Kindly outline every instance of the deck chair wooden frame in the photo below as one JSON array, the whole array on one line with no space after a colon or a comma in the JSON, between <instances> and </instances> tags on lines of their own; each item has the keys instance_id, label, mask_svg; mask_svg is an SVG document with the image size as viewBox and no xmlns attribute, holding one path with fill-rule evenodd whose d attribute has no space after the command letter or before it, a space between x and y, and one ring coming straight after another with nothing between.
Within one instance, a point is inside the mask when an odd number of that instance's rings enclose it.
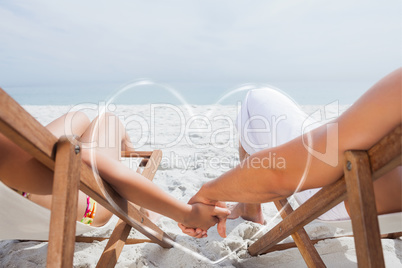
<instances>
[{"instance_id":1,"label":"deck chair wooden frame","mask_svg":"<svg viewBox=\"0 0 402 268\"><path fill-rule=\"evenodd\" d=\"M291 235L308 267L326 267L313 244L303 227L342 201L348 198L357 258L359 267L385 267L381 242L373 186L372 182L396 167L402 165L401 142L402 137L401 130L401 124L392 131L367 151L345 151L344 176L334 183L323 188L293 212L286 199L274 202L278 209L284 208L281 215L283 220L249 247L248 251L253 256L269 252L276 246L279 250L281 246L276 244ZM391 235L385 237L395 237Z\"/></svg>"},{"instance_id":2,"label":"deck chair wooden frame","mask_svg":"<svg viewBox=\"0 0 402 268\"><path fill-rule=\"evenodd\" d=\"M81 160L80 144L77 140L66 137L58 139L53 135L27 112L0 87L0 132L44 165L54 172L53 195L51 213L51 224L49 232L49 240L47 262L48 267L72 267L75 241L75 225L78 189L91 196L94 200L120 218L125 223L119 222L101 259L103 264L108 262L108 266L114 266L122 246L122 242L116 243L116 239L124 242L124 237L131 227L136 229L154 242L165 248L171 248L173 240L157 226L142 212L133 204L120 196L110 185L93 172L91 168ZM123 156L137 154L141 157L149 158L153 155L152 161L148 161L142 174L152 180L155 168L151 168L152 163L160 163L161 151L153 153L129 152L123 152ZM123 234L119 231L122 226L127 231ZM110 252L118 254L112 257Z\"/></svg>"}]
</instances>

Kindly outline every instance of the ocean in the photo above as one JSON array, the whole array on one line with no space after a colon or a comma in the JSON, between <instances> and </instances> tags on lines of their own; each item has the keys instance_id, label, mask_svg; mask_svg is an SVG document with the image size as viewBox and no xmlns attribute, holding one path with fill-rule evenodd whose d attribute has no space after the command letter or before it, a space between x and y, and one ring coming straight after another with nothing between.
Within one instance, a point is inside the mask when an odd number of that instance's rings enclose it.
<instances>
[{"instance_id":1,"label":"ocean","mask_svg":"<svg viewBox=\"0 0 402 268\"><path fill-rule=\"evenodd\" d=\"M215 104L234 105L243 99L247 91L247 88L258 87L262 85L268 85L268 83L261 84L252 83L248 84L212 83L185 83L159 84L152 82L143 80L139 80L134 82L137 86L129 88L123 92L120 90L129 84L120 83L98 84L51 85L21 86L2 86L2 88L22 105L72 105L80 103L96 103L109 100L120 91L120 95L113 100L116 104L138 104L161 103L180 104L209 105ZM301 105L323 105L337 101L341 104L345 105L349 105L356 101L373 83L370 81L329 81L276 81L269 84L279 89L284 92ZM239 90L242 86L244 90Z\"/></svg>"}]
</instances>

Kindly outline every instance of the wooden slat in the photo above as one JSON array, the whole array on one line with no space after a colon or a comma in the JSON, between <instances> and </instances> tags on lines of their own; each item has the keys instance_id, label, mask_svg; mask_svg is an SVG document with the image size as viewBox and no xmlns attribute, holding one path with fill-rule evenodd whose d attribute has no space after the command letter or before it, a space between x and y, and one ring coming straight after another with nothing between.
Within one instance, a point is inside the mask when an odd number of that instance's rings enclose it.
<instances>
[{"instance_id":1,"label":"wooden slat","mask_svg":"<svg viewBox=\"0 0 402 268\"><path fill-rule=\"evenodd\" d=\"M54 171L54 149L57 139L18 104L2 90L0 88L0 131L17 145L24 149L31 155L50 169ZM81 161L81 167L80 190L90 196L97 202L139 231L163 247L172 247L171 243L172 239L157 226L147 219L145 215L139 211L129 202L123 198L106 182L101 179L98 174L92 172L91 168ZM152 153L148 152L146 153L138 152L139 155L151 155ZM114 207L107 198L110 197L110 201L115 203L118 207Z\"/></svg>"},{"instance_id":2,"label":"wooden slat","mask_svg":"<svg viewBox=\"0 0 402 268\"><path fill-rule=\"evenodd\" d=\"M323 188L299 207L298 209L294 211L278 224L249 247L249 253L253 256L261 254L287 237L333 207L346 198L346 185L343 177L334 183Z\"/></svg>"},{"instance_id":3,"label":"wooden slat","mask_svg":"<svg viewBox=\"0 0 402 268\"><path fill-rule=\"evenodd\" d=\"M368 150L368 154L370 161L371 172L373 173L373 178L376 179L380 177L397 166L402 164L401 146L402 133L401 129L402 129L401 125L398 126L386 136L383 138L371 148Z\"/></svg>"},{"instance_id":4,"label":"wooden slat","mask_svg":"<svg viewBox=\"0 0 402 268\"><path fill-rule=\"evenodd\" d=\"M299 250L308 267L326 267L324 263L310 239L304 228L298 229L295 233L291 234L293 239ZM283 199L274 202L283 219L285 218L293 212L293 210L290 205L287 201L287 199Z\"/></svg>"},{"instance_id":5,"label":"wooden slat","mask_svg":"<svg viewBox=\"0 0 402 268\"><path fill-rule=\"evenodd\" d=\"M365 151L345 151L345 157L344 170L347 187L350 216L351 217L357 258L359 267L376 268L385 267L384 260L380 238L380 234L373 185L371 175L370 165L368 155Z\"/></svg>"},{"instance_id":6,"label":"wooden slat","mask_svg":"<svg viewBox=\"0 0 402 268\"><path fill-rule=\"evenodd\" d=\"M172 239L157 226L151 221L141 212L136 209L133 204L123 198L107 183L100 178L97 174L92 172L92 169L88 167L85 163L81 163L81 179L80 190L81 190L107 209L148 237L156 243L157 243L163 247L172 247L168 240ZM118 207L114 208L105 196L107 193L110 198Z\"/></svg>"},{"instance_id":7,"label":"wooden slat","mask_svg":"<svg viewBox=\"0 0 402 268\"><path fill-rule=\"evenodd\" d=\"M149 159L153 153L153 151L139 151L131 150L121 151L121 157L134 157L143 158L140 163L139 166L141 167L145 167L149 160Z\"/></svg>"},{"instance_id":8,"label":"wooden slat","mask_svg":"<svg viewBox=\"0 0 402 268\"><path fill-rule=\"evenodd\" d=\"M96 267L102 268L105 267L115 267L118 259L124 246L131 229L131 226L127 224L123 221L120 218L106 246Z\"/></svg>"},{"instance_id":9,"label":"wooden slat","mask_svg":"<svg viewBox=\"0 0 402 268\"><path fill-rule=\"evenodd\" d=\"M92 243L95 241L99 241L99 242L110 239L110 237L93 237L77 236L75 241L77 242L86 243ZM126 245L130 245L144 243L154 243L152 240L148 239L140 239L128 238L125 243Z\"/></svg>"},{"instance_id":10,"label":"wooden slat","mask_svg":"<svg viewBox=\"0 0 402 268\"><path fill-rule=\"evenodd\" d=\"M152 151L136 151L130 150L128 151L122 151L121 154L122 157L139 157L148 158L152 155Z\"/></svg>"},{"instance_id":11,"label":"wooden slat","mask_svg":"<svg viewBox=\"0 0 402 268\"><path fill-rule=\"evenodd\" d=\"M53 170L54 168L54 147L57 141L57 138L45 128L34 118L27 112L13 99L2 89L0 87L0 132L12 141L37 159L46 166Z\"/></svg>"},{"instance_id":12,"label":"wooden slat","mask_svg":"<svg viewBox=\"0 0 402 268\"><path fill-rule=\"evenodd\" d=\"M298 247L295 242L290 242L286 243L278 244L272 247L262 254L273 252L276 251L286 250L287 249ZM402 236L402 232L395 232L397 233L393 233L385 234L381 235L381 239L394 239L398 238ZM330 239L337 239L347 237L353 237L353 235L344 235L346 236L326 237L327 238L314 239L310 240L312 244L315 244L321 241L322 241Z\"/></svg>"},{"instance_id":13,"label":"wooden slat","mask_svg":"<svg viewBox=\"0 0 402 268\"><path fill-rule=\"evenodd\" d=\"M162 157L162 151L160 150L154 150L142 173L142 175L152 181L156 173L158 167L161 161Z\"/></svg>"},{"instance_id":14,"label":"wooden slat","mask_svg":"<svg viewBox=\"0 0 402 268\"><path fill-rule=\"evenodd\" d=\"M333 207L342 201L346 198L346 187L345 178L343 177L334 183L324 187L281 222L249 247L249 253L254 256L262 253L268 251L271 247L275 245L303 226L307 224ZM401 127L400 125L383 138L374 146L368 151L368 154L373 156L373 162L380 163L388 163L386 169L389 170L396 167L401 160ZM380 175L384 174L384 168L379 164L371 165L371 169L373 174L373 179L377 179ZM383 155L381 160L376 153L380 150L385 150L385 144L391 145L393 149ZM392 146L393 143L397 145Z\"/></svg>"},{"instance_id":15,"label":"wooden slat","mask_svg":"<svg viewBox=\"0 0 402 268\"><path fill-rule=\"evenodd\" d=\"M57 144L56 162L54 174L53 193L51 208L51 213L48 250L47 259L47 267L72 267L73 263L74 248L75 242L75 234L77 213L78 193L79 178L81 157L81 153L75 151L75 145L71 143L67 138L62 137Z\"/></svg>"}]
</instances>

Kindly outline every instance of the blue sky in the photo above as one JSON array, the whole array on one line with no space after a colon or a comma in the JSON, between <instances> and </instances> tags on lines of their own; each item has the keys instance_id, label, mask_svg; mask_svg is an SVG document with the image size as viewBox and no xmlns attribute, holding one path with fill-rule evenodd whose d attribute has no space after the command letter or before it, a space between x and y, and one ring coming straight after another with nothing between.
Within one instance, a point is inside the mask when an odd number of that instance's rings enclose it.
<instances>
[{"instance_id":1,"label":"blue sky","mask_svg":"<svg viewBox=\"0 0 402 268\"><path fill-rule=\"evenodd\" d=\"M319 1L158 1L55 1L1 0L0 5L0 39L0 85L6 89L21 86L35 86L39 87L63 85L67 86L112 83L120 84L141 78L146 78L173 86L191 99L191 96L203 96L203 90L215 98L226 91L245 83L267 83L283 88L291 95L301 96L300 91L310 87L310 94L336 96L333 91L337 84L358 84L351 100L359 95L370 85L402 64L402 4L401 0L379 1Z\"/></svg>"}]
</instances>

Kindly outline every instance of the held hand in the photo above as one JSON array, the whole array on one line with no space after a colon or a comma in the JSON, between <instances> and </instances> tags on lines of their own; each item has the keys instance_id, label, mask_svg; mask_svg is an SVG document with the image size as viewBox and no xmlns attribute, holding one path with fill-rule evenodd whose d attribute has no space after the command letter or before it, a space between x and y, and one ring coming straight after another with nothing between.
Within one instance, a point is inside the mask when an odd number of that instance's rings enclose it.
<instances>
[{"instance_id":1,"label":"held hand","mask_svg":"<svg viewBox=\"0 0 402 268\"><path fill-rule=\"evenodd\" d=\"M226 237L226 221L227 217L230 213L230 211L226 208L226 204L223 202L215 202L215 206L211 206L209 205L205 207L214 207L215 217L214 221L218 223L217 229L220 236L222 237ZM182 232L190 236L198 238L202 238L207 237L207 229L200 228L196 228L186 227L191 225L184 225L180 223L178 225ZM198 206L202 204L198 203L195 203L197 204L192 204ZM193 199L189 201L193 201L195 199ZM211 225L212 226L216 224Z\"/></svg>"},{"instance_id":2,"label":"held hand","mask_svg":"<svg viewBox=\"0 0 402 268\"><path fill-rule=\"evenodd\" d=\"M226 237L226 230L225 225L226 219L230 212L225 206L215 206L207 205L200 203L191 204L191 211L188 216L184 223L179 225L183 232L191 236L198 238L206 237L206 230L218 223L218 232L222 237Z\"/></svg>"}]
</instances>

